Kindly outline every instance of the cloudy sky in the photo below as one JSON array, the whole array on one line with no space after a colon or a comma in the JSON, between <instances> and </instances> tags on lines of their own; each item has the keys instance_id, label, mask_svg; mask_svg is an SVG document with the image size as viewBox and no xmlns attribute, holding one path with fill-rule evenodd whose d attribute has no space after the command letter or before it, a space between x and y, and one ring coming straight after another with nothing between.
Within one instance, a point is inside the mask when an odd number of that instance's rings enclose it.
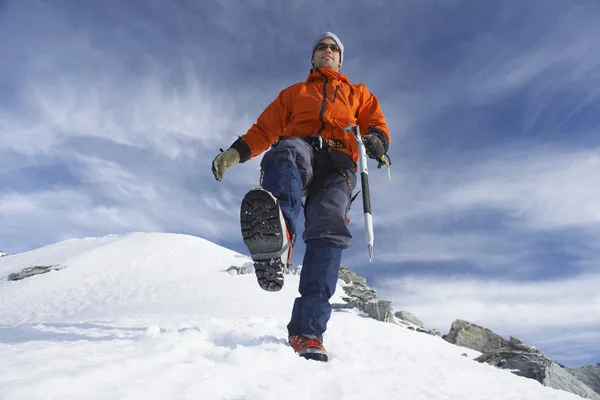
<instances>
[{"instance_id":1,"label":"cloudy sky","mask_svg":"<svg viewBox=\"0 0 600 400\"><path fill-rule=\"evenodd\" d=\"M340 1L110 0L99 2L75 0L0 0L0 250L19 253L61 240L134 231L189 233L245 253L239 230L239 202L244 193L258 183L260 157L230 170L222 183L215 182L209 167L215 155L246 131L282 88L306 79L310 68L310 43L325 29L337 33L346 47L343 71L354 83L363 82L379 98L391 132L392 178L371 166L371 192L375 225L375 260L369 265L359 204L351 212L354 241L343 262L365 277L382 297L393 300L395 308L410 310L429 326L446 333L454 319L461 318L483 325L504 336L514 335L568 366L600 362L600 319L600 185L595 184L600 170L600 52L600 2L593 0L464 0ZM294 262L302 262L302 243L295 251Z\"/></svg>"}]
</instances>

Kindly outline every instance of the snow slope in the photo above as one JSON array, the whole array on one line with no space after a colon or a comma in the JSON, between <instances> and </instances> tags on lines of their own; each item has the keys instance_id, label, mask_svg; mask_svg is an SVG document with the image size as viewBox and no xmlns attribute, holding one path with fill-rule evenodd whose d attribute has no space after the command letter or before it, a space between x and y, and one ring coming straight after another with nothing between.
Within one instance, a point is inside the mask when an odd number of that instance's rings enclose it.
<instances>
[{"instance_id":1,"label":"snow slope","mask_svg":"<svg viewBox=\"0 0 600 400\"><path fill-rule=\"evenodd\" d=\"M288 275L282 292L270 293L260 290L253 275L231 275L224 271L231 265L241 266L249 262L248 258L199 238L184 235L133 233L66 241L0 260L0 400L31 399L237 399L401 399L524 400L581 399L575 395L545 387L536 382L471 360L460 354L470 352L438 338L344 312L334 313L324 340L332 358L328 364L299 359L286 344L286 328L299 277ZM65 265L64 269L14 282L4 279L10 274L32 265ZM335 301L339 303L342 290L339 286Z\"/></svg>"}]
</instances>

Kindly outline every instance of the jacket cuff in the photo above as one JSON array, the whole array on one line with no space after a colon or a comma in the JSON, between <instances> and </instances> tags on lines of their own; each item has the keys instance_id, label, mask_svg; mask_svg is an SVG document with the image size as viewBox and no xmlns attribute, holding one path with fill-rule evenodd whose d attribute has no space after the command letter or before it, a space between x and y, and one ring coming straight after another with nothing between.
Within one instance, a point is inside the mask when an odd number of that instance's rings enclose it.
<instances>
[{"instance_id":1,"label":"jacket cuff","mask_svg":"<svg viewBox=\"0 0 600 400\"><path fill-rule=\"evenodd\" d=\"M250 148L246 143L240 136L239 138L229 147L234 149L239 153L240 159L239 163L243 163L247 161L251 158L251 152Z\"/></svg>"},{"instance_id":2,"label":"jacket cuff","mask_svg":"<svg viewBox=\"0 0 600 400\"><path fill-rule=\"evenodd\" d=\"M388 153L387 152L389 148L389 143L387 135L382 131L379 129L370 126L366 134L372 134L378 137L382 142L384 146L384 153Z\"/></svg>"}]
</instances>

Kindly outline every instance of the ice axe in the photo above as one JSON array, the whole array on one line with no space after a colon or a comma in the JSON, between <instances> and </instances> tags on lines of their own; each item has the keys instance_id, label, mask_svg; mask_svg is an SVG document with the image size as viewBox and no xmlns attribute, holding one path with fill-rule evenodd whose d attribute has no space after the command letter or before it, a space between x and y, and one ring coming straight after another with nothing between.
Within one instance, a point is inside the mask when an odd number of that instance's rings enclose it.
<instances>
[{"instance_id":1,"label":"ice axe","mask_svg":"<svg viewBox=\"0 0 600 400\"><path fill-rule=\"evenodd\" d=\"M359 165L361 176L361 183L363 206L365 229L365 236L368 246L370 263L372 261L374 238L373 222L372 218L369 188L368 174L367 155L360 131L360 127L354 124L349 124L344 128L344 132L353 134L356 140L359 151Z\"/></svg>"}]
</instances>

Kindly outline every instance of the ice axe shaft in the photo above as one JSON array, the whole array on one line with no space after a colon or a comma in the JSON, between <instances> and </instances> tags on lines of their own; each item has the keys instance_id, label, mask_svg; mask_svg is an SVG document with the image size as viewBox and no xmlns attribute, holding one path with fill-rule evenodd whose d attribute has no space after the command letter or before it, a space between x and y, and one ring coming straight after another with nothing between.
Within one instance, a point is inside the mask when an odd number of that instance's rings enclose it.
<instances>
[{"instance_id":1,"label":"ice axe shaft","mask_svg":"<svg viewBox=\"0 0 600 400\"><path fill-rule=\"evenodd\" d=\"M344 128L344 132L353 134L356 140L357 146L359 150L359 166L361 177L361 183L363 208L365 227L365 236L368 246L370 263L372 261L374 241L373 219L372 218L369 187L367 156L365 148L360 131L360 127L354 124L349 124Z\"/></svg>"}]
</instances>

